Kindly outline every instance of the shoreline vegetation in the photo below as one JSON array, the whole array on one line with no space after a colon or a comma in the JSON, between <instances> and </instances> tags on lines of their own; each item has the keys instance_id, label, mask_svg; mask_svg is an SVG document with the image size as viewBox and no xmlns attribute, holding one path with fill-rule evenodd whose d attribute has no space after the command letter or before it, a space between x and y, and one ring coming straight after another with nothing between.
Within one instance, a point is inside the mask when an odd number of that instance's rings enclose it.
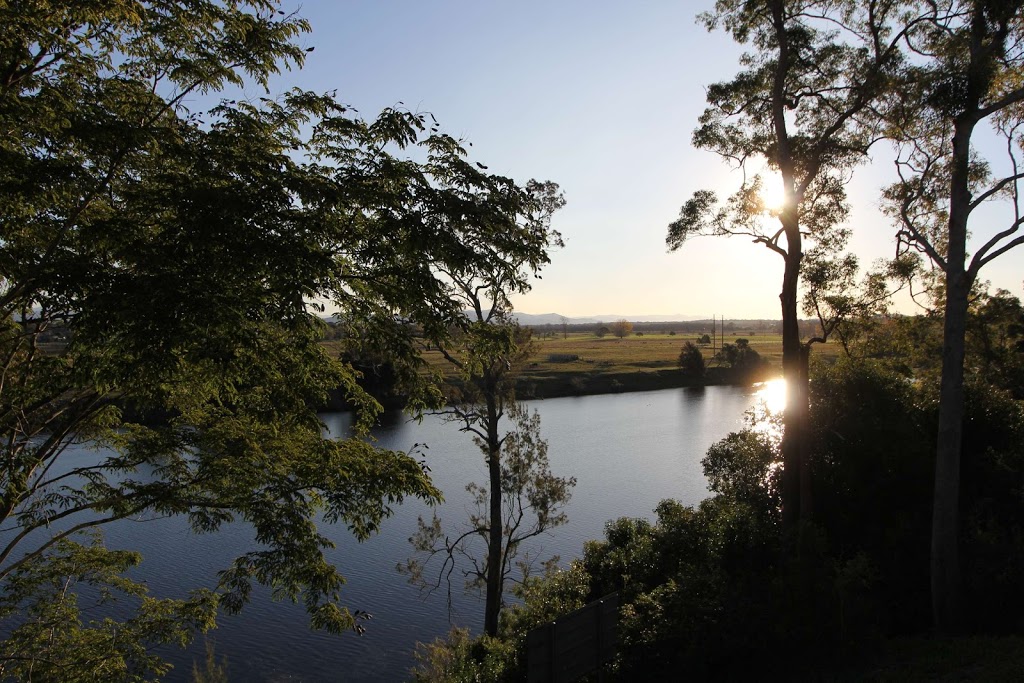
<instances>
[{"instance_id":1,"label":"shoreline vegetation","mask_svg":"<svg viewBox=\"0 0 1024 683\"><path fill-rule=\"evenodd\" d=\"M535 351L516 378L515 392L518 399L529 400L692 387L753 384L781 376L781 334L747 329L727 329L733 324L726 320L727 330L712 342L698 345L706 366L704 374L698 377L679 367L678 357L685 342L698 342L705 333L664 331L668 324L660 324L662 331L635 334L622 338L607 335L598 337L593 331L556 331L534 328ZM405 398L393 389L387 369L380 365L356 363L363 374L361 384L386 407L404 406ZM764 360L764 365L752 370L729 367L728 363L714 359L724 344L735 344L742 340ZM458 386L459 380L444 364L440 352L429 350L423 355L430 369L442 372L450 385ZM815 346L814 357L834 359L841 351L840 345L832 342ZM348 408L340 390L333 393L328 409ZM339 352L340 344L336 341L322 342L331 354Z\"/></svg>"}]
</instances>

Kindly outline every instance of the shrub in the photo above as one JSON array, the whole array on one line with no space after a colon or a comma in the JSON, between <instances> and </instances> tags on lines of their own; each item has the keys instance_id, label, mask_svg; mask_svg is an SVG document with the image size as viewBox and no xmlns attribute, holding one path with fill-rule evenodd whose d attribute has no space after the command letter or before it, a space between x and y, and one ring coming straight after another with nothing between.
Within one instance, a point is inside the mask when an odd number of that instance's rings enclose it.
<instances>
[{"instance_id":1,"label":"shrub","mask_svg":"<svg viewBox=\"0 0 1024 683\"><path fill-rule=\"evenodd\" d=\"M703 356L699 348L693 342L688 341L683 344L678 360L678 364L685 376L699 378L704 376L706 368Z\"/></svg>"}]
</instances>

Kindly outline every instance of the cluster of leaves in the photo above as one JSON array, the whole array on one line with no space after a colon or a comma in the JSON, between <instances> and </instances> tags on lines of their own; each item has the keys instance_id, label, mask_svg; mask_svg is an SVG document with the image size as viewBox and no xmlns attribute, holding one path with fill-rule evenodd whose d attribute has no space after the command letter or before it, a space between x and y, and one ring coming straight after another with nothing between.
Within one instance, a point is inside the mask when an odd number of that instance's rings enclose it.
<instances>
[{"instance_id":1,"label":"cluster of leaves","mask_svg":"<svg viewBox=\"0 0 1024 683\"><path fill-rule=\"evenodd\" d=\"M987 383L1008 392L1018 400L1024 397L1024 310L1019 299L1003 289L992 292L977 291L972 298L966 321L965 373L974 383ZM882 316L850 323L860 328L854 333L855 340L845 346L850 357L876 359L899 373L925 381L937 379L940 371L942 318L937 315L919 316Z\"/></svg>"},{"instance_id":2,"label":"cluster of leaves","mask_svg":"<svg viewBox=\"0 0 1024 683\"><path fill-rule=\"evenodd\" d=\"M591 592L589 585L590 578L579 562L575 562L566 570L551 569L544 577L532 577L513 589L519 602L502 611L500 630L496 637L484 635L471 640L465 631L454 630L445 638L436 639L433 643L417 645L417 665L412 672L414 680L423 683L454 683L509 682L520 681L526 679L526 660L525 655L526 637L530 630L583 606Z\"/></svg>"},{"instance_id":3,"label":"cluster of leaves","mask_svg":"<svg viewBox=\"0 0 1024 683\"><path fill-rule=\"evenodd\" d=\"M8 639L0 643L0 677L4 680L54 680L84 682L100 680L143 681L167 672L171 668L150 650L155 646L170 643L184 645L191 640L195 631L210 628L216 616L217 596L209 591L196 591L186 600L157 599L149 596L145 586L125 578L122 573L140 562L138 553L106 550L95 535L88 546L62 539L47 554L46 561L23 565L9 576L0 600L0 619L11 620L18 624ZM108 617L83 621L82 614L117 601L129 604L134 614L118 621ZM41 647L46 649L47 657L37 656Z\"/></svg>"}]
</instances>

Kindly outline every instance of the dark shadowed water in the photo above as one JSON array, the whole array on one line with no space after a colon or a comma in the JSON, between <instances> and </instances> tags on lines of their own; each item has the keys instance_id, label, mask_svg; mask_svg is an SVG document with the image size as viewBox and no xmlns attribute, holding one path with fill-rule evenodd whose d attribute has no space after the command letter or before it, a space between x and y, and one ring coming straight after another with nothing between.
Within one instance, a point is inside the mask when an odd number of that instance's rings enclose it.
<instances>
[{"instance_id":1,"label":"dark shadowed water","mask_svg":"<svg viewBox=\"0 0 1024 683\"><path fill-rule=\"evenodd\" d=\"M600 537L606 520L624 516L653 518L652 510L660 500L671 497L693 505L708 495L700 463L708 445L742 426L743 415L757 400L754 388L710 387L553 399L528 404L539 412L554 474L578 478L568 510L569 523L539 541L544 555L560 555L564 564L581 553L584 541ZM343 593L346 606L372 613L365 635L332 636L310 631L302 607L273 601L260 592L240 616L221 616L218 629L211 634L218 656L227 656L231 682L402 681L413 662L412 651L416 641L428 641L448 631L450 623L444 594L423 597L394 568L411 553L407 538L415 531L417 515L430 516L429 508L414 500L400 506L375 538L360 544L342 527L326 531L339 546L329 557L349 580ZM212 536L191 535L183 519L120 523L104 531L108 547L140 550L145 559L137 573L158 597L180 597L190 588L215 585L217 571L251 546L252 537L245 525L235 525ZM416 424L399 416L373 431L381 447L405 450L418 443L430 446L424 453L436 484L444 491L447 502L438 509L439 516L454 523L465 518L467 482L487 480L482 455L456 425L431 416ZM482 601L456 590L452 622L478 630L482 623ZM192 660L203 660L202 641L187 651L166 653L176 667L168 681L190 681ZM343 434L348 424L345 414L323 415L331 434Z\"/></svg>"}]
</instances>

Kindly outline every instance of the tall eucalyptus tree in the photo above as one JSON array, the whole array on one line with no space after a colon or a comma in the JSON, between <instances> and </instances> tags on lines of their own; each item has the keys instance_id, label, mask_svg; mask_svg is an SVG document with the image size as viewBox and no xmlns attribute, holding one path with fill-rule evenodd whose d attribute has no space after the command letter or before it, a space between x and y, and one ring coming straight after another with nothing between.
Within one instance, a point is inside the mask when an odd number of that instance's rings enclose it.
<instances>
[{"instance_id":1,"label":"tall eucalyptus tree","mask_svg":"<svg viewBox=\"0 0 1024 683\"><path fill-rule=\"evenodd\" d=\"M924 253L941 273L941 296L944 322L932 537L931 574L933 614L936 626L944 632L955 631L958 621L959 554L958 549L960 466L963 439L965 338L969 300L980 273L987 264L1024 244L1024 215L1021 210L1021 158L1024 128L1024 3L1019 0L952 0L936 4L925 28L908 42L916 57L908 81L915 85L903 92L904 108L892 112L892 134L899 146L897 164L900 180L886 191L887 209L896 221L901 247ZM978 145L978 138L988 138L986 145Z\"/></svg>"},{"instance_id":2,"label":"tall eucalyptus tree","mask_svg":"<svg viewBox=\"0 0 1024 683\"><path fill-rule=\"evenodd\" d=\"M841 250L849 233L843 225L848 213L845 186L855 168L882 133L875 111L904 63L899 44L918 21L906 11L907 3L888 0L862 2L827 0L718 0L714 10L700 18L709 29L724 28L738 42L752 48L741 60L743 68L732 81L712 84L707 90L708 105L693 136L694 146L714 152L744 173L740 188L721 204L712 190L698 190L682 207L679 218L669 225L667 244L674 251L693 235L746 236L784 259L780 300L783 325L783 371L787 386L782 449L784 468L782 492L784 529L791 537L801 521L809 520L812 512L810 475L807 445L809 344L801 341L798 325L798 300L802 265L811 254L826 257ZM779 208L769 208L762 196L765 171L781 176L785 200Z\"/></svg>"}]
</instances>

